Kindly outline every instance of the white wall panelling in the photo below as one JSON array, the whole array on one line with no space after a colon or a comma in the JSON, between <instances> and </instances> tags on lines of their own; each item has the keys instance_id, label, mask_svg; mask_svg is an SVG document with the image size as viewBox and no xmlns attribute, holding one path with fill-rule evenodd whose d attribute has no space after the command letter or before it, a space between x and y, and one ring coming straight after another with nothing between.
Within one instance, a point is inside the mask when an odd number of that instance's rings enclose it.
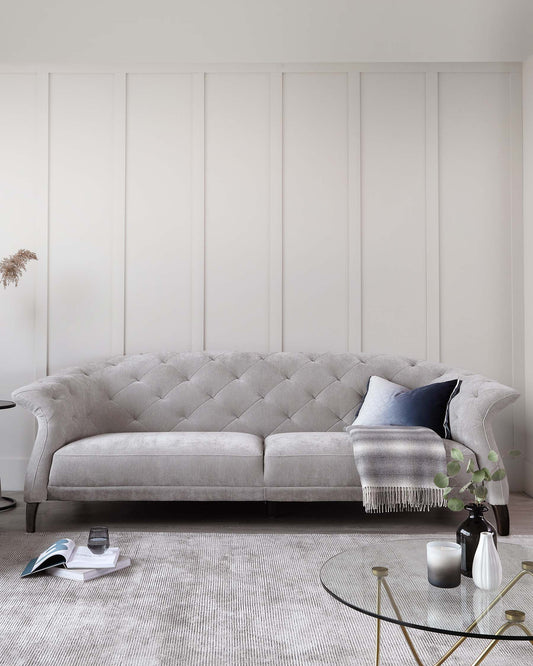
<instances>
[{"instance_id":1,"label":"white wall panelling","mask_svg":"<svg viewBox=\"0 0 533 666\"><path fill-rule=\"evenodd\" d=\"M27 244L41 255L18 289L0 294L1 312L9 312L10 326L2 328L2 384L4 394L48 370L116 353L156 349L358 350L400 353L465 366L521 388L523 381L523 315L521 177L520 64L373 64L183 66L82 69L21 69L0 72L0 184L9 195L0 197L3 255ZM19 409L1 416L0 466L5 487L19 488L32 434L31 419ZM523 404L501 421L500 434L505 444L522 444ZM518 468L510 481L520 488Z\"/></svg>"},{"instance_id":2,"label":"white wall panelling","mask_svg":"<svg viewBox=\"0 0 533 666\"><path fill-rule=\"evenodd\" d=\"M386 349L393 353L404 353L416 358L426 357L426 320L425 161L425 77L423 73L363 73L361 85L362 238L362 312L363 330L362 347L364 351L378 352Z\"/></svg>"},{"instance_id":3,"label":"white wall panelling","mask_svg":"<svg viewBox=\"0 0 533 666\"><path fill-rule=\"evenodd\" d=\"M127 82L127 117L126 218L127 222L126 245L126 352L131 352L176 349L191 350L191 322L192 170L192 77L186 74L163 74L159 75L129 74Z\"/></svg>"},{"instance_id":4,"label":"white wall panelling","mask_svg":"<svg viewBox=\"0 0 533 666\"><path fill-rule=\"evenodd\" d=\"M207 74L205 89L205 346L211 349L233 348L266 351L269 346L269 306L270 148L270 79L267 73L222 74Z\"/></svg>"},{"instance_id":5,"label":"white wall panelling","mask_svg":"<svg viewBox=\"0 0 533 666\"><path fill-rule=\"evenodd\" d=\"M283 311L284 347L288 350L330 349L335 351L346 349L348 338L348 125L348 76L344 73L289 73L284 75L283 156L283 214L284 236L283 291L284 307Z\"/></svg>"},{"instance_id":6,"label":"white wall panelling","mask_svg":"<svg viewBox=\"0 0 533 666\"><path fill-rule=\"evenodd\" d=\"M34 336L35 366L34 370L37 377L42 377L48 373L48 279L49 259L48 255L49 237L49 121L50 75L44 72L37 75L37 95L36 106L37 126L35 154L35 162L38 168L35 189L35 244L38 260L35 283L35 321Z\"/></svg>"},{"instance_id":7,"label":"white wall panelling","mask_svg":"<svg viewBox=\"0 0 533 666\"><path fill-rule=\"evenodd\" d=\"M511 383L513 378L512 351L512 290L511 247L512 236L510 174L510 112L509 75L499 73L475 74L443 74L439 75L439 114L441 278L441 344L443 361L465 367L482 368L489 375Z\"/></svg>"},{"instance_id":8,"label":"white wall panelling","mask_svg":"<svg viewBox=\"0 0 533 666\"><path fill-rule=\"evenodd\" d=\"M125 350L125 244L126 222L126 196L127 192L126 171L126 74L122 72L114 74L113 127L113 219L111 246L112 259L111 276L111 348L113 354L122 354Z\"/></svg>"},{"instance_id":9,"label":"white wall panelling","mask_svg":"<svg viewBox=\"0 0 533 666\"><path fill-rule=\"evenodd\" d=\"M425 164L426 170L425 185L426 263L426 347L428 359L436 362L440 361L440 278L439 227L439 184L438 161L439 154L438 147L439 124L438 109L438 72L426 72L426 91Z\"/></svg>"},{"instance_id":10,"label":"white wall panelling","mask_svg":"<svg viewBox=\"0 0 533 666\"><path fill-rule=\"evenodd\" d=\"M49 369L53 371L64 366L79 363L81 358L106 356L112 354L112 249L115 214L113 195L114 172L113 165L114 149L114 76L110 74L52 74L50 85L50 138L49 211Z\"/></svg>"},{"instance_id":11,"label":"white wall panelling","mask_svg":"<svg viewBox=\"0 0 533 666\"><path fill-rule=\"evenodd\" d=\"M193 107L192 132L192 211L191 258L192 264L191 287L191 342L193 351L203 350L205 342L205 200L205 138L204 134L205 120L205 73L192 73L193 92L192 103Z\"/></svg>"},{"instance_id":12,"label":"white wall panelling","mask_svg":"<svg viewBox=\"0 0 533 666\"><path fill-rule=\"evenodd\" d=\"M362 349L362 286L361 207L361 72L348 72L348 258L348 351L357 352Z\"/></svg>"},{"instance_id":13,"label":"white wall panelling","mask_svg":"<svg viewBox=\"0 0 533 666\"><path fill-rule=\"evenodd\" d=\"M269 350L274 351L282 349L283 341L283 199L283 138L282 134L283 122L283 74L272 72L270 76L270 225L269 242L270 252L269 275L269 301L270 307Z\"/></svg>"}]
</instances>

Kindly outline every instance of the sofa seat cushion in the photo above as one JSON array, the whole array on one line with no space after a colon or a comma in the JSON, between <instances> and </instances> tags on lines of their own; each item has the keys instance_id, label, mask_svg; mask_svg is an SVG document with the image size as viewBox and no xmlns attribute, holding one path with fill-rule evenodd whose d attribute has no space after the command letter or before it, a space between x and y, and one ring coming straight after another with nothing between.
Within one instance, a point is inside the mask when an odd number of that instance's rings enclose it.
<instances>
[{"instance_id":1,"label":"sofa seat cushion","mask_svg":"<svg viewBox=\"0 0 533 666\"><path fill-rule=\"evenodd\" d=\"M215 486L246 487L263 485L263 440L255 435L227 432L148 432L144 433L116 433L94 436L75 441L59 449L54 455L51 468L49 485L60 487L159 486Z\"/></svg>"},{"instance_id":2,"label":"sofa seat cushion","mask_svg":"<svg viewBox=\"0 0 533 666\"><path fill-rule=\"evenodd\" d=\"M342 432L287 433L272 435L266 438L264 472L266 487L360 487L361 483L355 464L351 439L348 433ZM466 461L473 459L475 464L475 456L471 450L456 442L448 440L443 440L446 449L447 461L451 461L451 449L455 447L462 451ZM451 481L455 487L466 484L467 478L463 471Z\"/></svg>"}]
</instances>

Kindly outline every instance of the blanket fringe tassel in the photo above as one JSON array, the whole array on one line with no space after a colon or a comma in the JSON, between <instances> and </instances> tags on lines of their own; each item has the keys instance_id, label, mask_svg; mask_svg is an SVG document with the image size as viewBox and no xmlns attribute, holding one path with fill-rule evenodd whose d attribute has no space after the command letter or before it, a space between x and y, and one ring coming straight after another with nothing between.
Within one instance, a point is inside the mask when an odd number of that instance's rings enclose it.
<instances>
[{"instance_id":1,"label":"blanket fringe tassel","mask_svg":"<svg viewBox=\"0 0 533 666\"><path fill-rule=\"evenodd\" d=\"M385 512L395 512L408 510L423 511L427 511L435 507L442 507L446 505L446 501L443 494L444 490L440 488L390 487L363 487L363 504L366 512L370 513Z\"/></svg>"}]
</instances>

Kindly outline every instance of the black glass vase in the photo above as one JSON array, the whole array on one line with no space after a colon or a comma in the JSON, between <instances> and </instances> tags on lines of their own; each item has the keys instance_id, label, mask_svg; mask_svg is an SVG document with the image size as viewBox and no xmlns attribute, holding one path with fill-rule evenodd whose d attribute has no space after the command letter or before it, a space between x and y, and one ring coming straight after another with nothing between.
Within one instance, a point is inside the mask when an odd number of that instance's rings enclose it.
<instances>
[{"instance_id":1,"label":"black glass vase","mask_svg":"<svg viewBox=\"0 0 533 666\"><path fill-rule=\"evenodd\" d=\"M488 507L483 504L472 503L465 506L465 508L469 513L468 517L459 525L456 534L456 542L461 545L461 573L465 576L472 577L472 566L474 557L479 541L481 532L489 532L493 534L494 545L497 545L497 534L495 528L484 518L483 514L488 511Z\"/></svg>"}]
</instances>

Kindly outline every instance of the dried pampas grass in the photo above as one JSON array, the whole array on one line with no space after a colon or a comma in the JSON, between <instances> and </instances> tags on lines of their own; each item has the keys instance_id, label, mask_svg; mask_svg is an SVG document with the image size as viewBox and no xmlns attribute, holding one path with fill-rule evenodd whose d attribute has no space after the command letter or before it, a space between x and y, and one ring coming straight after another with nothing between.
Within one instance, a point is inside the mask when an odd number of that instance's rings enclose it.
<instances>
[{"instance_id":1,"label":"dried pampas grass","mask_svg":"<svg viewBox=\"0 0 533 666\"><path fill-rule=\"evenodd\" d=\"M0 282L5 288L10 284L17 286L21 277L26 268L27 262L31 260L37 260L37 255L33 252L23 249L22 249L14 254L3 259L0 263Z\"/></svg>"}]
</instances>

